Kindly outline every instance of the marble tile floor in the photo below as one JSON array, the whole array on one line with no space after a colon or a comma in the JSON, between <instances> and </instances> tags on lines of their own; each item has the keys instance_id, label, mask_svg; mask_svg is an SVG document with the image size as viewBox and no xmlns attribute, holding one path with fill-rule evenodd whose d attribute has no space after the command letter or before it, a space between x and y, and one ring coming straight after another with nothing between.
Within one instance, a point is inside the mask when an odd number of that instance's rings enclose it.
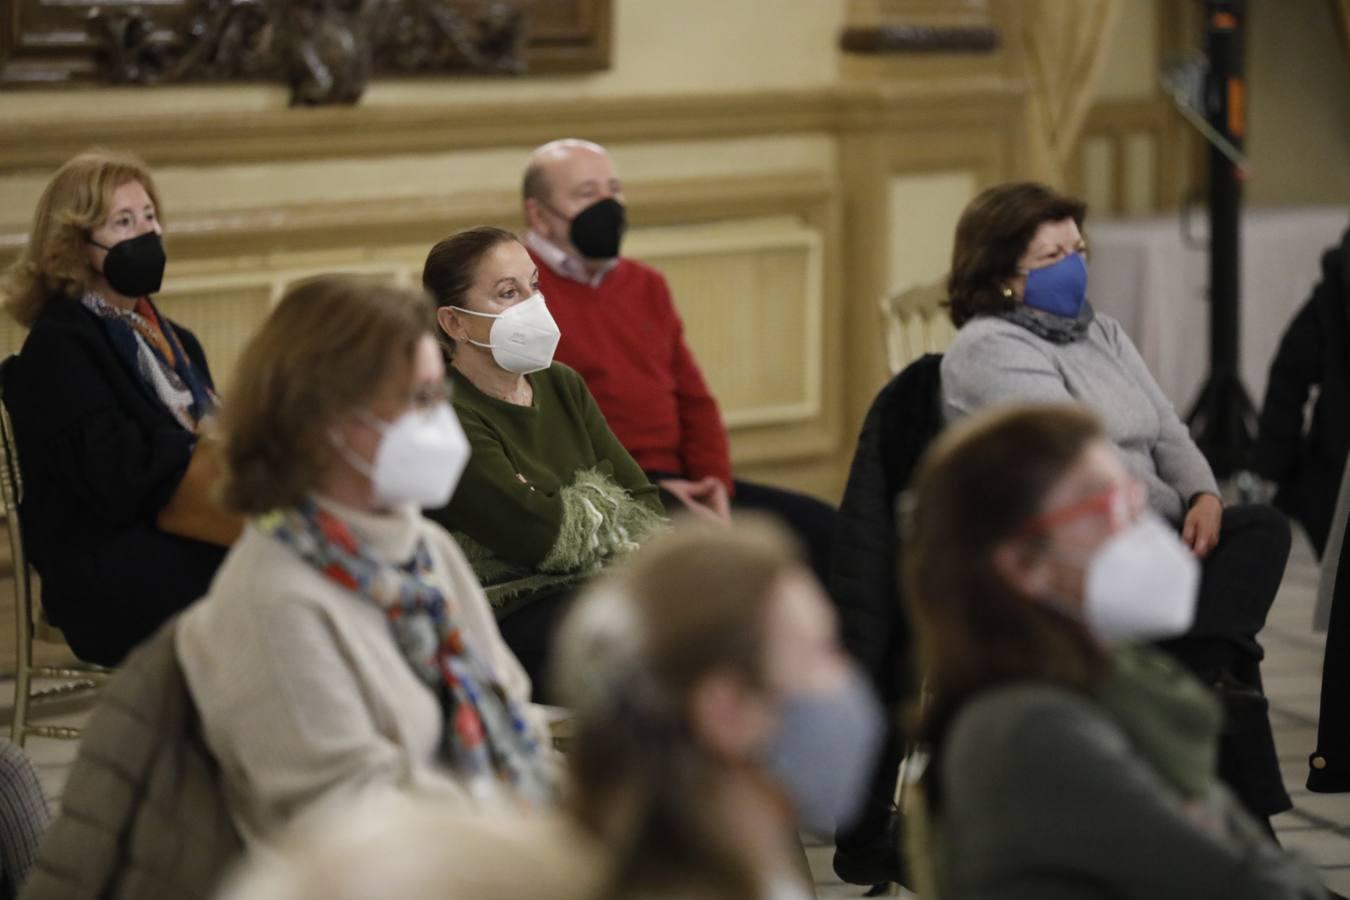
<instances>
[{"instance_id":1,"label":"marble tile floor","mask_svg":"<svg viewBox=\"0 0 1350 900\"><path fill-rule=\"evenodd\" d=\"M1309 793L1304 786L1308 756L1314 746L1324 637L1313 632L1311 624L1317 581L1317 565L1307 544L1297 537L1284 582L1262 638L1268 655L1263 668L1287 788L1293 797L1295 809L1276 818L1278 835L1283 845L1302 853L1323 869L1328 886L1344 894L1350 894L1350 794L1330 795ZM57 805L77 748L75 742L31 738L26 748L38 766L44 787ZM839 883L830 867L832 847L822 842L808 842L807 852L820 898L862 897L866 889ZM88 713L77 713L50 719L54 723L79 726ZM0 682L0 706L9 706L12 682ZM899 896L914 896L901 891Z\"/></svg>"}]
</instances>

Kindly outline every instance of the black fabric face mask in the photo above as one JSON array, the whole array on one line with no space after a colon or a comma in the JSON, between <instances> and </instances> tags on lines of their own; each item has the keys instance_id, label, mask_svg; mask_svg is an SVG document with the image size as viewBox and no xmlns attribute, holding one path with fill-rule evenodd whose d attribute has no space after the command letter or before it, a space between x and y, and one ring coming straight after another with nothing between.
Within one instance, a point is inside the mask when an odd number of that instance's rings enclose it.
<instances>
[{"instance_id":1,"label":"black fabric face mask","mask_svg":"<svg viewBox=\"0 0 1350 900\"><path fill-rule=\"evenodd\" d=\"M613 198L605 198L585 208L572 219L569 231L569 239L578 252L588 259L612 259L619 255L621 241L626 229L626 215L624 206Z\"/></svg>"},{"instance_id":2,"label":"black fabric face mask","mask_svg":"<svg viewBox=\"0 0 1350 900\"><path fill-rule=\"evenodd\" d=\"M167 259L160 235L154 231L122 241L108 248L89 238L89 243L108 251L103 264L103 275L113 290L128 298L138 298L159 293Z\"/></svg>"}]
</instances>

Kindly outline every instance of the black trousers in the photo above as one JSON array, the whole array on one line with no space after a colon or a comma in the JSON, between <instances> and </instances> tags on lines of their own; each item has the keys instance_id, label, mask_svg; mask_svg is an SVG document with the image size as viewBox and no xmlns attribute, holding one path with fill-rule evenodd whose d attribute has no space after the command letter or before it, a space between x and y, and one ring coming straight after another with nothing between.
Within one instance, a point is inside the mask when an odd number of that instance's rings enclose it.
<instances>
[{"instance_id":1,"label":"black trousers","mask_svg":"<svg viewBox=\"0 0 1350 900\"><path fill-rule=\"evenodd\" d=\"M822 585L828 583L837 510L826 502L799 492L734 478L735 493L732 499L732 510L749 510L763 512L777 519L794 534L807 553L810 567ZM683 502L663 489L659 495L668 515L674 515L683 508ZM684 477L668 473L648 472L648 477L654 484L663 479Z\"/></svg>"},{"instance_id":2,"label":"black trousers","mask_svg":"<svg viewBox=\"0 0 1350 900\"><path fill-rule=\"evenodd\" d=\"M1316 747L1310 759L1311 766L1307 782L1308 789L1319 792L1350 792L1350 539L1338 546L1329 546L1326 552L1339 554L1339 560L1324 654Z\"/></svg>"},{"instance_id":3,"label":"black trousers","mask_svg":"<svg viewBox=\"0 0 1350 900\"><path fill-rule=\"evenodd\" d=\"M503 637L531 678L534 702L549 703L552 697L550 666L555 635L580 586L575 586L530 599L528 603L500 618L498 624ZM737 480L732 508L759 510L775 516L799 538L808 553L810 565L823 584L828 576L836 510L822 501L793 491ZM683 506L678 499L662 490L661 498L668 514L676 512ZM661 478L681 477L662 473L648 473L653 482Z\"/></svg>"},{"instance_id":4,"label":"black trousers","mask_svg":"<svg viewBox=\"0 0 1350 900\"><path fill-rule=\"evenodd\" d=\"M110 534L104 541L57 560L33 560L42 580L42 604L49 621L60 629L78 659L106 666L117 666L133 648L153 634L167 620L204 595L227 552L226 548L172 535L145 525Z\"/></svg>"},{"instance_id":5,"label":"black trousers","mask_svg":"<svg viewBox=\"0 0 1350 900\"><path fill-rule=\"evenodd\" d=\"M557 630L582 585L572 585L535 597L498 619L499 632L530 678L532 686L531 697L535 703L552 703L555 693L552 689L552 650Z\"/></svg>"},{"instance_id":6,"label":"black trousers","mask_svg":"<svg viewBox=\"0 0 1350 900\"><path fill-rule=\"evenodd\" d=\"M1262 819L1293 807L1282 781L1259 668L1264 653L1257 640L1284 574L1290 547L1290 531L1285 517L1267 505L1238 505L1225 508L1219 544L1204 562L1194 625L1186 635L1159 645L1206 683L1217 688L1227 715L1219 747L1218 774L1250 812Z\"/></svg>"}]
</instances>

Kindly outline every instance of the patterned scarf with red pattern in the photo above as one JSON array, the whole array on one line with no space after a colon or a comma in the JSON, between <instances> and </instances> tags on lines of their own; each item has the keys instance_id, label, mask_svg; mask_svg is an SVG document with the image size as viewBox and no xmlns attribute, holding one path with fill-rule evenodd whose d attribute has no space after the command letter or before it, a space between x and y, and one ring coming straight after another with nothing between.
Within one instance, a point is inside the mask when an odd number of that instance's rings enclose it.
<instances>
[{"instance_id":1,"label":"patterned scarf with red pattern","mask_svg":"<svg viewBox=\"0 0 1350 900\"><path fill-rule=\"evenodd\" d=\"M455 620L442 592L427 580L433 566L424 542L419 541L412 560L400 567L379 561L340 518L308 500L295 508L274 511L255 520L257 525L337 584L376 604L385 614L396 642L414 672L436 696L444 713L442 755L474 796L487 799L503 784L511 786L517 796L536 807L550 803L554 789L537 745L520 712L478 657Z\"/></svg>"}]
</instances>

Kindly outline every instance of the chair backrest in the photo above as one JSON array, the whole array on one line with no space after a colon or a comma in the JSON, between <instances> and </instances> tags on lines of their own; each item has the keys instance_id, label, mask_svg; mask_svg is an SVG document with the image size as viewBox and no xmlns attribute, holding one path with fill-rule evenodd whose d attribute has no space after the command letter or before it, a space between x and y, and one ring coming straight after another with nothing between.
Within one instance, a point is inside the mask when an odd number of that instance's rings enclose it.
<instances>
[{"instance_id":1,"label":"chair backrest","mask_svg":"<svg viewBox=\"0 0 1350 900\"><path fill-rule=\"evenodd\" d=\"M955 332L944 304L946 297L946 276L938 281L913 287L882 300L880 306L888 365L892 375L897 374L908 365L925 354L944 352L954 338Z\"/></svg>"},{"instance_id":2,"label":"chair backrest","mask_svg":"<svg viewBox=\"0 0 1350 900\"><path fill-rule=\"evenodd\" d=\"M7 375L18 355L10 355L0 362L0 501L6 514L16 513L18 506L22 500L22 479L19 468L17 450L12 422L4 402L4 393Z\"/></svg>"},{"instance_id":3,"label":"chair backrest","mask_svg":"<svg viewBox=\"0 0 1350 900\"><path fill-rule=\"evenodd\" d=\"M31 641L34 613L30 577L23 544L19 512L23 486L13 425L4 401L6 378L17 356L12 354L0 362L0 506L3 510L15 586L17 637L22 664L28 664L27 652Z\"/></svg>"}]
</instances>

